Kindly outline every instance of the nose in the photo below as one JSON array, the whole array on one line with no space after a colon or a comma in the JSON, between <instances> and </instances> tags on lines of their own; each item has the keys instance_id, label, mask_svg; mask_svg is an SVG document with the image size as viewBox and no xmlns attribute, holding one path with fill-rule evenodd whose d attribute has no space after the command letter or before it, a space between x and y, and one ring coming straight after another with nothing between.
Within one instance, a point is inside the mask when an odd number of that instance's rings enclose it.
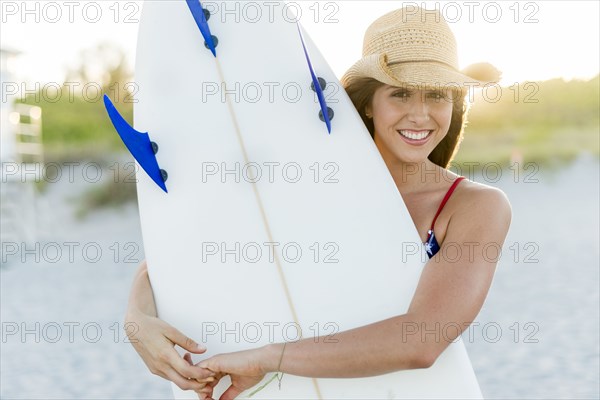
<instances>
[{"instance_id":1,"label":"nose","mask_svg":"<svg viewBox=\"0 0 600 400\"><path fill-rule=\"evenodd\" d=\"M409 105L408 116L409 121L414 123L418 126L429 121L429 107L426 101L419 96L414 96L411 100Z\"/></svg>"}]
</instances>

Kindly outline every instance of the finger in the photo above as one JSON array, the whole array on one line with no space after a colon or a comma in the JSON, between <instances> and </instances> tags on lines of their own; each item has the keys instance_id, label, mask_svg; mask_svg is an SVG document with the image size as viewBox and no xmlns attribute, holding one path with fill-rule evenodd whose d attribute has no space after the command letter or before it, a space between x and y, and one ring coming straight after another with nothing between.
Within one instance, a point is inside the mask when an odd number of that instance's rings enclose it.
<instances>
[{"instance_id":1,"label":"finger","mask_svg":"<svg viewBox=\"0 0 600 400\"><path fill-rule=\"evenodd\" d=\"M216 379L212 376L209 376L209 377L202 379L193 378L202 383L207 383L212 382ZM193 361L190 353L185 353L184 357L183 357L185 361L187 361L192 367L193 365Z\"/></svg>"},{"instance_id":2,"label":"finger","mask_svg":"<svg viewBox=\"0 0 600 400\"><path fill-rule=\"evenodd\" d=\"M219 380L215 380L211 382L207 382L205 388L201 389L202 392L206 392L209 393L212 397L212 393L216 385L217 386L219 382Z\"/></svg>"},{"instance_id":3,"label":"finger","mask_svg":"<svg viewBox=\"0 0 600 400\"><path fill-rule=\"evenodd\" d=\"M213 373L209 376L214 376L218 381L224 376L228 375L226 372L222 371L219 365L217 360L219 356L217 355L210 358L205 359L195 364L195 366L211 372Z\"/></svg>"},{"instance_id":4,"label":"finger","mask_svg":"<svg viewBox=\"0 0 600 400\"><path fill-rule=\"evenodd\" d=\"M196 392L200 399L203 400L213 400L212 395L213 397L213 389L211 388L205 388L201 390Z\"/></svg>"},{"instance_id":5,"label":"finger","mask_svg":"<svg viewBox=\"0 0 600 400\"><path fill-rule=\"evenodd\" d=\"M206 359L203 360L196 364L196 366L216 372L221 372L219 367L218 366L215 361L215 358L218 356L213 356L213 357Z\"/></svg>"},{"instance_id":6,"label":"finger","mask_svg":"<svg viewBox=\"0 0 600 400\"><path fill-rule=\"evenodd\" d=\"M205 400L209 398L209 397L208 393L204 392L201 390L197 391L196 392L197 396L198 394L198 399L201 400Z\"/></svg>"},{"instance_id":7,"label":"finger","mask_svg":"<svg viewBox=\"0 0 600 400\"><path fill-rule=\"evenodd\" d=\"M191 390L198 391L204 388L207 385L199 382L194 379L188 379L183 377L176 371L172 369L168 371L162 371L167 377L167 379L177 385L180 389L185 390Z\"/></svg>"},{"instance_id":8,"label":"finger","mask_svg":"<svg viewBox=\"0 0 600 400\"><path fill-rule=\"evenodd\" d=\"M228 374L218 373L213 379L212 381L207 383L207 387L209 387L213 388L218 385L218 384L223 377L227 375Z\"/></svg>"},{"instance_id":9,"label":"finger","mask_svg":"<svg viewBox=\"0 0 600 400\"><path fill-rule=\"evenodd\" d=\"M205 387L209 384L215 385L219 382L217 381L216 383L213 381L217 380L214 377L210 377L203 380L201 380L193 379L197 382L201 384ZM154 374L163 378L163 379L171 381L170 377L164 372L159 370L155 370ZM186 377L181 377L187 380L191 380Z\"/></svg>"},{"instance_id":10,"label":"finger","mask_svg":"<svg viewBox=\"0 0 600 400\"><path fill-rule=\"evenodd\" d=\"M187 360L181 357L177 351L173 350L173 352L169 353L168 357L164 362L167 364L183 377L186 378L190 378L201 381L206 379L210 377L214 377L215 373L207 369L196 366L193 365L191 361L191 355L189 355Z\"/></svg>"},{"instance_id":11,"label":"finger","mask_svg":"<svg viewBox=\"0 0 600 400\"><path fill-rule=\"evenodd\" d=\"M207 384L212 384L217 380L213 377L207 377L209 378L201 379L197 379L193 378L197 381L201 383ZM218 381L217 382L218 384Z\"/></svg>"},{"instance_id":12,"label":"finger","mask_svg":"<svg viewBox=\"0 0 600 400\"><path fill-rule=\"evenodd\" d=\"M219 400L234 400L241 392L242 391L238 389L231 385L221 396Z\"/></svg>"},{"instance_id":13,"label":"finger","mask_svg":"<svg viewBox=\"0 0 600 400\"><path fill-rule=\"evenodd\" d=\"M178 331L176 328L170 327L166 333L167 338L184 349L192 353L197 354L201 354L206 351L206 347L197 343L192 339Z\"/></svg>"},{"instance_id":14,"label":"finger","mask_svg":"<svg viewBox=\"0 0 600 400\"><path fill-rule=\"evenodd\" d=\"M203 393L207 393L208 395L207 399L212 399L213 395L214 388L219 384L221 378L227 374L225 374L219 373L214 381L212 382L207 383L206 387L199 392Z\"/></svg>"}]
</instances>

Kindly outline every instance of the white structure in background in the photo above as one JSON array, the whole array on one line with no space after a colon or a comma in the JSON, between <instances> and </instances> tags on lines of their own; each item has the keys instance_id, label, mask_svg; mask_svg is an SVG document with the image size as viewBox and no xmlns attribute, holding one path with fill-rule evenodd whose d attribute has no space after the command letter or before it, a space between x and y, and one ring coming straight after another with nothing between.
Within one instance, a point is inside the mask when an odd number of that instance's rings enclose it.
<instances>
[{"instance_id":1,"label":"white structure in background","mask_svg":"<svg viewBox=\"0 0 600 400\"><path fill-rule=\"evenodd\" d=\"M18 243L31 243L36 240L37 224L37 196L35 181L43 178L39 172L25 174L24 171L43 171L43 149L41 141L41 107L14 103L20 97L21 82L15 77L13 63L19 52L14 50L6 49L0 49L0 169L1 173L0 190L0 238L2 242L14 241Z\"/></svg>"},{"instance_id":2,"label":"white structure in background","mask_svg":"<svg viewBox=\"0 0 600 400\"><path fill-rule=\"evenodd\" d=\"M0 161L5 162L10 160L14 160L16 150L15 147L16 142L14 129L12 127L12 123L9 118L13 111L13 107L15 95L9 95L9 87L16 87L18 86L11 72L12 70L11 65L18 52L0 48L0 80L1 84L0 91L1 98L0 109Z\"/></svg>"}]
</instances>

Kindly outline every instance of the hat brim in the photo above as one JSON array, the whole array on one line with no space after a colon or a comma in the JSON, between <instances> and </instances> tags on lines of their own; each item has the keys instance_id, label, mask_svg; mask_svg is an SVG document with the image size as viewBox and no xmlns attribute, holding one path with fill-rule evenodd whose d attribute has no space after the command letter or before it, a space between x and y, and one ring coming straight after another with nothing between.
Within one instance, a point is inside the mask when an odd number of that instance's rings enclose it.
<instances>
[{"instance_id":1,"label":"hat brim","mask_svg":"<svg viewBox=\"0 0 600 400\"><path fill-rule=\"evenodd\" d=\"M490 82L476 79L452 68L445 64L432 61L405 62L388 65L386 54L374 54L365 57L356 62L341 78L342 85L346 87L357 79L366 78L372 78L383 83L393 86L409 86L418 89L456 89L465 90L469 87L480 87Z\"/></svg>"}]
</instances>

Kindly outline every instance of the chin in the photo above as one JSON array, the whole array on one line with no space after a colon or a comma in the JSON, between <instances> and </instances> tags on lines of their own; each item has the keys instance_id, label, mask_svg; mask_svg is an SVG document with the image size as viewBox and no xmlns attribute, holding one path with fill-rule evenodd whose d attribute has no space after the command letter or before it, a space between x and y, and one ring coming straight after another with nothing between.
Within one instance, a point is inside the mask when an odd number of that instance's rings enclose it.
<instances>
[{"instance_id":1,"label":"chin","mask_svg":"<svg viewBox=\"0 0 600 400\"><path fill-rule=\"evenodd\" d=\"M411 155L407 154L400 149L392 152L396 161L407 164L416 164L424 162L428 160L428 153L427 155L423 154L420 155L414 154Z\"/></svg>"}]
</instances>

